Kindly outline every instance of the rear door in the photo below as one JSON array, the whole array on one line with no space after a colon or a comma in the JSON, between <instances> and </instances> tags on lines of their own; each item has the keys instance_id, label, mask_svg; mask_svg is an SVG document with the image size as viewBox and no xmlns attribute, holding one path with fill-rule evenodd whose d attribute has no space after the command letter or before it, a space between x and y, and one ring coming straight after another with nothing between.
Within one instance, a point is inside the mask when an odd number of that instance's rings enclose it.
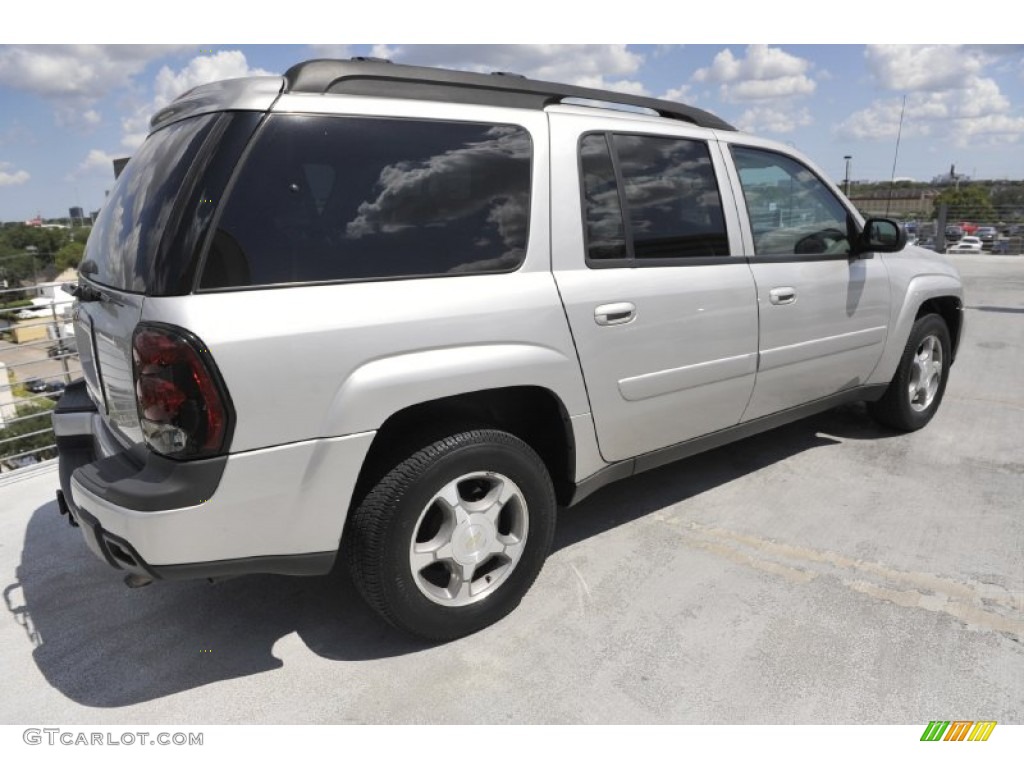
<instances>
[{"instance_id":1,"label":"rear door","mask_svg":"<svg viewBox=\"0 0 1024 768\"><path fill-rule=\"evenodd\" d=\"M718 183L724 168L711 130L666 127L664 123L589 114L566 107L550 111L552 151L552 227L554 272L578 351L603 458L619 461L737 424L753 389L757 354L757 314L753 281L745 260L731 256L733 243L739 244L739 226L735 204Z\"/></svg>"},{"instance_id":2,"label":"rear door","mask_svg":"<svg viewBox=\"0 0 1024 768\"><path fill-rule=\"evenodd\" d=\"M734 183L741 191L741 209L745 209L749 223L746 251L756 285L760 324L759 359L756 387L742 420L746 421L791 408L861 385L867 380L881 356L887 335L889 311L889 281L884 261L871 253L850 257L850 228L855 226L850 212L824 181L805 162L771 148L736 144L724 148L735 167Z\"/></svg>"}]
</instances>

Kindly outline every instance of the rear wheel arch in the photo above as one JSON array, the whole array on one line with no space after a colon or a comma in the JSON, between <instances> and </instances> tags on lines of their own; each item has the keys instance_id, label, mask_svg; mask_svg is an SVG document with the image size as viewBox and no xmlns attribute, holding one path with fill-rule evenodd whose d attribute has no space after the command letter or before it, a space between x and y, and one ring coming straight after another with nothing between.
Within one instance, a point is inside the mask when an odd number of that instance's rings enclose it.
<instances>
[{"instance_id":1,"label":"rear wheel arch","mask_svg":"<svg viewBox=\"0 0 1024 768\"><path fill-rule=\"evenodd\" d=\"M569 414L561 398L550 389L534 386L517 386L505 388L473 391L415 404L402 409L389 416L378 429L362 467L352 499L353 506L359 503L379 479L412 450L416 450L457 431L486 428L501 430L520 438L542 458L555 487L559 504L568 504L575 478L575 442Z\"/></svg>"},{"instance_id":2,"label":"rear wheel arch","mask_svg":"<svg viewBox=\"0 0 1024 768\"><path fill-rule=\"evenodd\" d=\"M432 641L446 641L473 633L501 619L517 606L541 570L554 539L556 504L552 483L543 461L529 445L507 432L485 428L457 432L411 453L385 473L353 511L342 550L355 586L368 605L393 626Z\"/></svg>"}]
</instances>

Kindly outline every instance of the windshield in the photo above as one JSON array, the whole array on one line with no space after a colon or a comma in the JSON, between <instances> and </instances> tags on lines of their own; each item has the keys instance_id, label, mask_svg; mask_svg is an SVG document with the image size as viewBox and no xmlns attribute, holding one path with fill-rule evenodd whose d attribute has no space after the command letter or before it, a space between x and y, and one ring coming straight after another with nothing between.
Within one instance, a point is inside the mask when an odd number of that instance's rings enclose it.
<instances>
[{"instance_id":1,"label":"windshield","mask_svg":"<svg viewBox=\"0 0 1024 768\"><path fill-rule=\"evenodd\" d=\"M145 293L160 241L171 218L188 170L208 134L216 115L205 115L176 122L152 134L132 158L119 178L105 203L87 244L81 271L95 282L128 292Z\"/></svg>"}]
</instances>

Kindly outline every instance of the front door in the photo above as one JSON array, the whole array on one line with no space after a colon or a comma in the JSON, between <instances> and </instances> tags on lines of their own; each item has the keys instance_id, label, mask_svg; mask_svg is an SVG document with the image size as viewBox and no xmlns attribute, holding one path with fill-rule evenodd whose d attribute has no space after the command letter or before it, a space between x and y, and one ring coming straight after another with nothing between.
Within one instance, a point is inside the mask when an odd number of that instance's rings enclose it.
<instances>
[{"instance_id":1,"label":"front door","mask_svg":"<svg viewBox=\"0 0 1024 768\"><path fill-rule=\"evenodd\" d=\"M851 257L849 239L855 226L844 204L815 173L795 158L764 148L734 145L729 149L748 214L752 244L748 257L756 285L760 327L758 372L753 395L742 419L746 421L797 406L864 384L875 368L886 341L889 313L889 280L883 258L869 253Z\"/></svg>"}]
</instances>

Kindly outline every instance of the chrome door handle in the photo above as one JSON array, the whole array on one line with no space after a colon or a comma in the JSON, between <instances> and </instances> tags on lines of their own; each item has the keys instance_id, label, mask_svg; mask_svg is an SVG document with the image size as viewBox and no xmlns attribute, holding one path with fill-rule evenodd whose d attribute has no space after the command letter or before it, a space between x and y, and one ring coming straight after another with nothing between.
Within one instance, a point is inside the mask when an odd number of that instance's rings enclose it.
<instances>
[{"instance_id":1,"label":"chrome door handle","mask_svg":"<svg viewBox=\"0 0 1024 768\"><path fill-rule=\"evenodd\" d=\"M794 288L790 287L780 287L769 290L769 297L772 304L780 305L793 304L796 300L796 292Z\"/></svg>"},{"instance_id":2,"label":"chrome door handle","mask_svg":"<svg viewBox=\"0 0 1024 768\"><path fill-rule=\"evenodd\" d=\"M631 322L636 316L636 309L635 305L629 302L620 302L616 303L608 304L597 306L594 311L595 321L598 325L607 326L612 325L625 324Z\"/></svg>"}]
</instances>

